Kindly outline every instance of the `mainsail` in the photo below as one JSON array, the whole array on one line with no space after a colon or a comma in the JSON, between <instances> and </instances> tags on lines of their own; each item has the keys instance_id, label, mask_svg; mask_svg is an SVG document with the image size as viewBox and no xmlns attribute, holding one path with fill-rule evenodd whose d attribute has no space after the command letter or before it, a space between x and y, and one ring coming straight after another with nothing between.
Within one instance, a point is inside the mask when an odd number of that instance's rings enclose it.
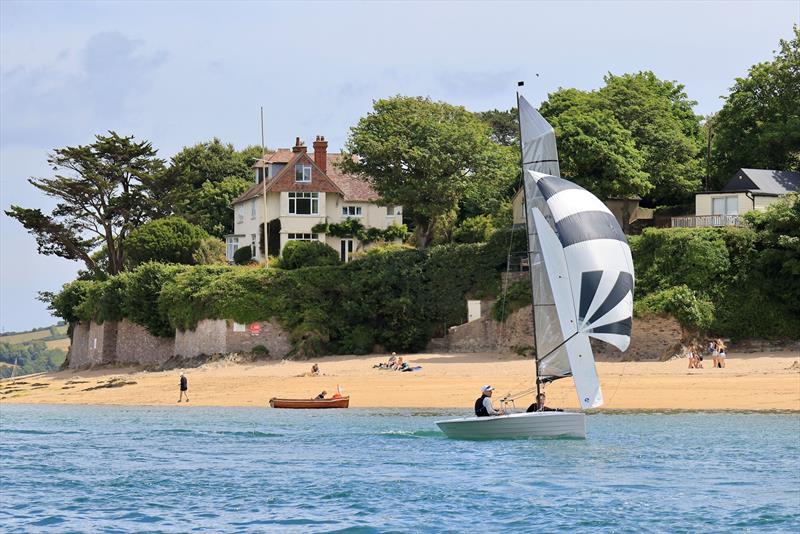
<instances>
[{"instance_id":1,"label":"mainsail","mask_svg":"<svg viewBox=\"0 0 800 534\"><path fill-rule=\"evenodd\" d=\"M630 248L616 219L607 207L595 196L581 187L560 177L555 135L552 127L523 97L519 96L519 113L528 241L539 380L546 381L569 376L573 377L581 406L587 408L601 406L603 399L589 338L593 337L611 344L624 351L630 342L634 281L634 274Z\"/></svg>"}]
</instances>

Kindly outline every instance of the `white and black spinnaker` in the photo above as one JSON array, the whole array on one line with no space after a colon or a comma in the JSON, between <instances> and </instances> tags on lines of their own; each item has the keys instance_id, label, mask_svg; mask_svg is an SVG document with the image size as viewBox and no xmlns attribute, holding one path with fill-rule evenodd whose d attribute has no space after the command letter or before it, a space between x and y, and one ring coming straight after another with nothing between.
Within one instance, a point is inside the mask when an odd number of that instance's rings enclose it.
<instances>
[{"instance_id":1,"label":"white and black spinnaker","mask_svg":"<svg viewBox=\"0 0 800 534\"><path fill-rule=\"evenodd\" d=\"M573 378L580 403L584 409L602 406L603 399L589 338L595 338L611 344L623 351L627 349L630 342L633 303L634 271L629 245L614 215L598 198L578 185L560 177L554 128L520 95L519 110L529 256L531 276L539 380L545 382L569 376Z\"/></svg>"}]
</instances>

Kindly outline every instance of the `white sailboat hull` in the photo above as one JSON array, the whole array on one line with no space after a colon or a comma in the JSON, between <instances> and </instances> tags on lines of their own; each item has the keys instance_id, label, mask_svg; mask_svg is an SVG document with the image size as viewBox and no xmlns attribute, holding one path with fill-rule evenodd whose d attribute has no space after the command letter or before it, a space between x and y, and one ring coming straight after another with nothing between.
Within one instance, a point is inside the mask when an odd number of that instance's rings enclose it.
<instances>
[{"instance_id":1,"label":"white sailboat hull","mask_svg":"<svg viewBox=\"0 0 800 534\"><path fill-rule=\"evenodd\" d=\"M464 439L502 439L525 438L554 437L565 437L585 439L586 433L585 414L578 412L534 412L532 413L518 413L500 416L484 417L469 417L435 422L438 426L449 438Z\"/></svg>"}]
</instances>

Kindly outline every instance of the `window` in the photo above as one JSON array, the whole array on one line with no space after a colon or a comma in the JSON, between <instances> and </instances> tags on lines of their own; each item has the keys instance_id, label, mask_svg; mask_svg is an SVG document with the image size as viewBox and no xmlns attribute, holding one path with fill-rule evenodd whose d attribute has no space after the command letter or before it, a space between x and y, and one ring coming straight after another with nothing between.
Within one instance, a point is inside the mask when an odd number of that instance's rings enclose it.
<instances>
[{"instance_id":1,"label":"window","mask_svg":"<svg viewBox=\"0 0 800 534\"><path fill-rule=\"evenodd\" d=\"M342 216L347 217L362 217L362 206L342 206Z\"/></svg>"},{"instance_id":2,"label":"window","mask_svg":"<svg viewBox=\"0 0 800 534\"><path fill-rule=\"evenodd\" d=\"M292 240L309 241L318 240L318 234L314 233L288 233L288 240Z\"/></svg>"},{"instance_id":3,"label":"window","mask_svg":"<svg viewBox=\"0 0 800 534\"><path fill-rule=\"evenodd\" d=\"M724 197L720 197L712 198L712 215L738 215L738 196L726 196Z\"/></svg>"},{"instance_id":4,"label":"window","mask_svg":"<svg viewBox=\"0 0 800 534\"><path fill-rule=\"evenodd\" d=\"M387 206L387 216L389 217L393 217L398 214L397 211L398 211L396 206Z\"/></svg>"},{"instance_id":5,"label":"window","mask_svg":"<svg viewBox=\"0 0 800 534\"><path fill-rule=\"evenodd\" d=\"M251 234L251 254L254 259L257 255L257 251L256 238L257 238L256 234Z\"/></svg>"},{"instance_id":6,"label":"window","mask_svg":"<svg viewBox=\"0 0 800 534\"><path fill-rule=\"evenodd\" d=\"M251 220L255 219L256 217L256 201L254 198L251 202Z\"/></svg>"},{"instance_id":7,"label":"window","mask_svg":"<svg viewBox=\"0 0 800 534\"><path fill-rule=\"evenodd\" d=\"M319 193L299 192L289 192L289 214L296 215L319 215Z\"/></svg>"},{"instance_id":8,"label":"window","mask_svg":"<svg viewBox=\"0 0 800 534\"><path fill-rule=\"evenodd\" d=\"M295 167L295 182L311 183L311 165L296 164Z\"/></svg>"},{"instance_id":9,"label":"window","mask_svg":"<svg viewBox=\"0 0 800 534\"><path fill-rule=\"evenodd\" d=\"M233 262L233 257L236 251L239 247L239 240L238 236L227 236L226 239L226 258L229 262Z\"/></svg>"},{"instance_id":10,"label":"window","mask_svg":"<svg viewBox=\"0 0 800 534\"><path fill-rule=\"evenodd\" d=\"M244 220L244 206L241 202L237 207L237 216L238 222L243 222Z\"/></svg>"}]
</instances>

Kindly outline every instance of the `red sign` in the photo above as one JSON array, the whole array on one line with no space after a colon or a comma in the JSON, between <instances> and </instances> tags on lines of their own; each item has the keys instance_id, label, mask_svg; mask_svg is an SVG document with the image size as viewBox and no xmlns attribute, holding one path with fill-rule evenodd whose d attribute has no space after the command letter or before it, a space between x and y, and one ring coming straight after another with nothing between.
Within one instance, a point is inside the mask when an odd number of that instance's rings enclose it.
<instances>
[{"instance_id":1,"label":"red sign","mask_svg":"<svg viewBox=\"0 0 800 534\"><path fill-rule=\"evenodd\" d=\"M261 331L261 327L260 323L255 322L257 323L251 323L248 327L251 336L256 336L260 335Z\"/></svg>"}]
</instances>

